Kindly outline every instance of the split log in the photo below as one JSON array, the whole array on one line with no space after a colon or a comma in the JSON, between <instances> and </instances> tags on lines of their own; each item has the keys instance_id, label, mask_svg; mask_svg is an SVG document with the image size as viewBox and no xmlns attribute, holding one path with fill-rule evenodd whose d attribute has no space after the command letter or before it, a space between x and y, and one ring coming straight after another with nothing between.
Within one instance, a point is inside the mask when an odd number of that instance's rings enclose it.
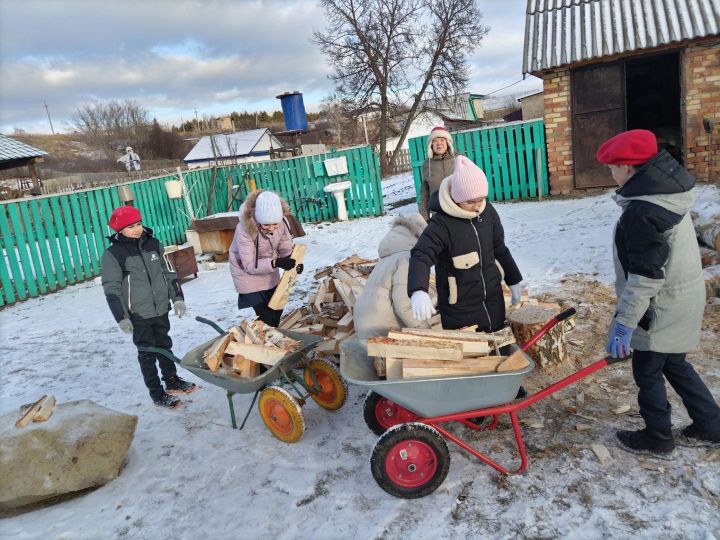
<instances>
[{"instance_id":1,"label":"split log","mask_svg":"<svg viewBox=\"0 0 720 540\"><path fill-rule=\"evenodd\" d=\"M212 346L203 353L205 363L212 372L216 371L222 360L225 349L230 341L231 337L230 334L225 334L214 341Z\"/></svg>"},{"instance_id":2,"label":"split log","mask_svg":"<svg viewBox=\"0 0 720 540\"><path fill-rule=\"evenodd\" d=\"M497 371L500 372L513 371L523 369L528 366L528 361L525 355L522 350L518 349L509 356L497 367Z\"/></svg>"},{"instance_id":3,"label":"split log","mask_svg":"<svg viewBox=\"0 0 720 540\"><path fill-rule=\"evenodd\" d=\"M278 328L289 329L293 327L303 316L307 314L307 309L303 307L294 310L284 317L280 321Z\"/></svg>"},{"instance_id":4,"label":"split log","mask_svg":"<svg viewBox=\"0 0 720 540\"><path fill-rule=\"evenodd\" d=\"M408 341L404 341L392 339L385 337L369 337L367 344L367 354L370 356L376 356L406 358L415 358L419 359L430 358L440 360L462 361L463 357L462 347L460 343L449 342Z\"/></svg>"},{"instance_id":5,"label":"split log","mask_svg":"<svg viewBox=\"0 0 720 540\"><path fill-rule=\"evenodd\" d=\"M54 395L50 395L42 402L40 407L33 417L33 422L40 422L45 421L50 418L53 412L56 401Z\"/></svg>"},{"instance_id":6,"label":"split log","mask_svg":"<svg viewBox=\"0 0 720 540\"><path fill-rule=\"evenodd\" d=\"M26 426L30 424L35 416L40 410L43 405L48 398L48 395L43 395L40 399L30 405L29 407L15 423L15 428L21 428Z\"/></svg>"},{"instance_id":7,"label":"split log","mask_svg":"<svg viewBox=\"0 0 720 540\"><path fill-rule=\"evenodd\" d=\"M274 365L288 354L287 350L275 346L271 346L252 344L244 344L232 342L227 345L225 350L225 354L232 356L250 360L254 362L272 366Z\"/></svg>"},{"instance_id":8,"label":"split log","mask_svg":"<svg viewBox=\"0 0 720 540\"><path fill-rule=\"evenodd\" d=\"M470 375L495 372L506 358L502 356L486 356L488 357L470 358L466 358L459 362L454 362L431 360L402 359L402 374L403 378L444 376L461 375Z\"/></svg>"},{"instance_id":9,"label":"split log","mask_svg":"<svg viewBox=\"0 0 720 540\"><path fill-rule=\"evenodd\" d=\"M559 304L556 308L526 305L509 315L510 325L518 343L524 344L549 320L560 312ZM553 328L526 352L540 367L557 366L568 360L565 335L562 323Z\"/></svg>"},{"instance_id":10,"label":"split log","mask_svg":"<svg viewBox=\"0 0 720 540\"><path fill-rule=\"evenodd\" d=\"M720 265L715 265L703 269L703 276L705 284L706 294L706 298L709 302L712 298L720 297Z\"/></svg>"},{"instance_id":11,"label":"split log","mask_svg":"<svg viewBox=\"0 0 720 540\"><path fill-rule=\"evenodd\" d=\"M491 349L487 341L477 340L454 339L450 337L428 336L413 333L411 328L407 331L400 332L395 330L391 330L387 333L389 338L400 340L414 340L419 341L460 343L464 357L480 356L489 354Z\"/></svg>"},{"instance_id":12,"label":"split log","mask_svg":"<svg viewBox=\"0 0 720 540\"><path fill-rule=\"evenodd\" d=\"M324 298L326 290L326 283L323 279L317 291L311 304L311 308L314 313L321 313L322 303L324 302Z\"/></svg>"},{"instance_id":13,"label":"split log","mask_svg":"<svg viewBox=\"0 0 720 540\"><path fill-rule=\"evenodd\" d=\"M720 252L714 250L703 246L700 246L701 263L703 268L710 266L720 265Z\"/></svg>"},{"instance_id":14,"label":"split log","mask_svg":"<svg viewBox=\"0 0 720 540\"><path fill-rule=\"evenodd\" d=\"M416 328L403 328L402 333L410 333L418 335L429 336L460 341L469 340L487 342L492 347L501 347L515 342L515 338L510 328L504 328L494 333L484 333L472 331L460 330L443 330Z\"/></svg>"},{"instance_id":15,"label":"split log","mask_svg":"<svg viewBox=\"0 0 720 540\"><path fill-rule=\"evenodd\" d=\"M271 309L279 310L284 308L289 298L290 293L297 279L297 271L293 268L284 272L276 289L268 304ZM298 243L294 245L291 256L298 265L302 263L307 249L307 245Z\"/></svg>"},{"instance_id":16,"label":"split log","mask_svg":"<svg viewBox=\"0 0 720 540\"><path fill-rule=\"evenodd\" d=\"M716 203L716 198L711 198L710 200L706 200L696 203L691 212L693 223L697 237L700 242L716 251L720 251L720 204Z\"/></svg>"}]
</instances>

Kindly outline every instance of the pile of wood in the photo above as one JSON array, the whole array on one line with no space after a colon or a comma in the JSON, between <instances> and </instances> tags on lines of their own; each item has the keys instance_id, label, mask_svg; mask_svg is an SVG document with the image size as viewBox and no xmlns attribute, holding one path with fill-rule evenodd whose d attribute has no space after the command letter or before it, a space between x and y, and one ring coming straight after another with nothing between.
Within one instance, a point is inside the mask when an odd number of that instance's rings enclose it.
<instances>
[{"instance_id":1,"label":"pile of wood","mask_svg":"<svg viewBox=\"0 0 720 540\"><path fill-rule=\"evenodd\" d=\"M476 326L458 330L447 330L404 328L400 330L391 330L386 337L372 337L368 339L367 348L368 356L375 357L374 365L378 375L389 380L413 378L428 378L442 376L473 375L522 369L527 366L527 359L522 353L505 356L500 355L499 348L515 342L514 336L509 328L490 334L476 332Z\"/></svg>"},{"instance_id":2,"label":"pile of wood","mask_svg":"<svg viewBox=\"0 0 720 540\"><path fill-rule=\"evenodd\" d=\"M693 208L691 214L696 234L700 247L701 259L706 292L707 302L718 302L720 297L720 205L715 197L707 196L698 200Z\"/></svg>"},{"instance_id":3,"label":"pile of wood","mask_svg":"<svg viewBox=\"0 0 720 540\"><path fill-rule=\"evenodd\" d=\"M340 343L354 335L353 312L356 299L361 293L378 259L364 259L355 254L316 273L313 278L319 282L316 290L309 295L306 305L290 312L282 319L278 327L296 332L305 332L322 336L325 340L316 346L313 353L319 356L338 356Z\"/></svg>"},{"instance_id":4,"label":"pile of wood","mask_svg":"<svg viewBox=\"0 0 720 540\"><path fill-rule=\"evenodd\" d=\"M56 403L56 398L52 395L43 395L40 399L33 403L25 405L20 408L20 418L15 422L15 427L19 428L24 427L33 422L42 422L48 420L52 414Z\"/></svg>"},{"instance_id":5,"label":"pile of wood","mask_svg":"<svg viewBox=\"0 0 720 540\"><path fill-rule=\"evenodd\" d=\"M205 351L203 356L206 364L211 371L215 372L221 369L227 374L235 377L246 378L254 378L260 374L260 365L273 366L289 353L302 348L302 342L291 339L259 320L251 321L245 320L239 325L233 327L223 336L214 341L211 347Z\"/></svg>"}]
</instances>

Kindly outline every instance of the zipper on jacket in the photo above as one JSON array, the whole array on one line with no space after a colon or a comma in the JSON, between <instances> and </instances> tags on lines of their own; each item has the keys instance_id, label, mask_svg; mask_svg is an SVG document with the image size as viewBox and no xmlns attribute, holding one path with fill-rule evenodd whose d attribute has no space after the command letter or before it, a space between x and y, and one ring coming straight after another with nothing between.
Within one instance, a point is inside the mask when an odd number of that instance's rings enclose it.
<instances>
[{"instance_id":1,"label":"zipper on jacket","mask_svg":"<svg viewBox=\"0 0 720 540\"><path fill-rule=\"evenodd\" d=\"M480 275L483 288L483 296L482 305L488 319L490 331L494 337L495 333L492 329L492 321L486 306L485 302L487 293L485 279L484 281L483 263L481 243L479 239L479 235L476 228L471 219L470 223L477 240L479 258L480 270ZM494 340L496 352L499 356L499 352L496 344L496 340ZM478 224L482 221L478 214L477 220Z\"/></svg>"},{"instance_id":2,"label":"zipper on jacket","mask_svg":"<svg viewBox=\"0 0 720 540\"><path fill-rule=\"evenodd\" d=\"M141 244L142 244L142 238L139 238L136 246L146 272L150 286L153 298L153 302L155 309L155 313L157 313L158 309L157 307L156 296L154 288L152 284L152 278L149 270L145 261Z\"/></svg>"},{"instance_id":3,"label":"zipper on jacket","mask_svg":"<svg viewBox=\"0 0 720 540\"><path fill-rule=\"evenodd\" d=\"M131 295L131 285L130 274L128 274L128 310L130 314L132 312Z\"/></svg>"}]
</instances>

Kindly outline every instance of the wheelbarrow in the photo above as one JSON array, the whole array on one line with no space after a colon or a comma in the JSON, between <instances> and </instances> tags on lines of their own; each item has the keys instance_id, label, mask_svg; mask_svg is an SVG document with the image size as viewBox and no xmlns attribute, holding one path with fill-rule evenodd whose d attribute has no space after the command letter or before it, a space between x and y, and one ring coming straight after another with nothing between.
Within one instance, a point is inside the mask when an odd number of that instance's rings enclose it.
<instances>
[{"instance_id":1,"label":"wheelbarrow","mask_svg":"<svg viewBox=\"0 0 720 540\"><path fill-rule=\"evenodd\" d=\"M555 325L575 314L575 308L569 308L548 321L521 349L528 362L527 367L513 371L465 376L455 376L387 381L380 379L374 368L372 358L368 357L366 340L348 340L341 345L341 373L345 380L371 389L366 398L364 409L364 417L367 425L379 438L371 455L371 469L373 477L381 488L393 496L411 499L429 495L442 484L449 471L450 455L447 440L453 442L480 460L505 475L520 474L526 470L528 461L517 412L610 364L625 360L606 357L528 397L513 402L524 379L535 367L534 362L524 353ZM441 425L455 420L476 431L491 431L498 425L499 417L504 414L509 415L520 459L520 465L512 471L479 451ZM502 354L509 354L519 349L513 344L500 349Z\"/></svg>"},{"instance_id":2,"label":"wheelbarrow","mask_svg":"<svg viewBox=\"0 0 720 540\"><path fill-rule=\"evenodd\" d=\"M156 347L144 347L140 350L162 355L175 362L201 379L226 390L232 426L238 430L232 398L234 394L255 394L239 429L243 429L257 399L261 419L274 436L284 442L291 443L298 442L304 433L306 426L302 407L310 396L320 407L329 410L336 410L342 407L347 397L347 384L334 364L325 358L309 359L306 353L322 340L321 336L278 329L283 335L302 342L302 347L288 354L264 372L253 378L240 378L221 371L212 372L204 362L203 354L217 338L208 341L190 350L180 359L168 350ZM197 321L212 326L221 336L227 333L215 323L202 317L196 317ZM305 368L301 377L293 369L301 366Z\"/></svg>"}]
</instances>

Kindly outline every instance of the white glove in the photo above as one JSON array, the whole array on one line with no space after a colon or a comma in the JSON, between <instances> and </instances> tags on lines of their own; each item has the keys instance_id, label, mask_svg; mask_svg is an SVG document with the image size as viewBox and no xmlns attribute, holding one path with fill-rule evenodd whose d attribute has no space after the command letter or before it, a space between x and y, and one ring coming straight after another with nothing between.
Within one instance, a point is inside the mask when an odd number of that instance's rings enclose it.
<instances>
[{"instance_id":1,"label":"white glove","mask_svg":"<svg viewBox=\"0 0 720 540\"><path fill-rule=\"evenodd\" d=\"M174 311L177 317L181 319L186 312L186 306L183 300L176 300L173 305L174 307Z\"/></svg>"},{"instance_id":2,"label":"white glove","mask_svg":"<svg viewBox=\"0 0 720 540\"><path fill-rule=\"evenodd\" d=\"M413 292L411 299L411 304L413 316L416 320L423 321L431 318L435 313L430 296L427 292L420 290Z\"/></svg>"},{"instance_id":3,"label":"white glove","mask_svg":"<svg viewBox=\"0 0 720 540\"><path fill-rule=\"evenodd\" d=\"M521 284L520 283L509 286L511 293L511 305L516 305L520 302L521 294Z\"/></svg>"},{"instance_id":4,"label":"white glove","mask_svg":"<svg viewBox=\"0 0 720 540\"><path fill-rule=\"evenodd\" d=\"M133 334L133 332L134 328L132 323L129 319L124 319L120 320L118 324L121 330L125 333L129 334Z\"/></svg>"}]
</instances>

